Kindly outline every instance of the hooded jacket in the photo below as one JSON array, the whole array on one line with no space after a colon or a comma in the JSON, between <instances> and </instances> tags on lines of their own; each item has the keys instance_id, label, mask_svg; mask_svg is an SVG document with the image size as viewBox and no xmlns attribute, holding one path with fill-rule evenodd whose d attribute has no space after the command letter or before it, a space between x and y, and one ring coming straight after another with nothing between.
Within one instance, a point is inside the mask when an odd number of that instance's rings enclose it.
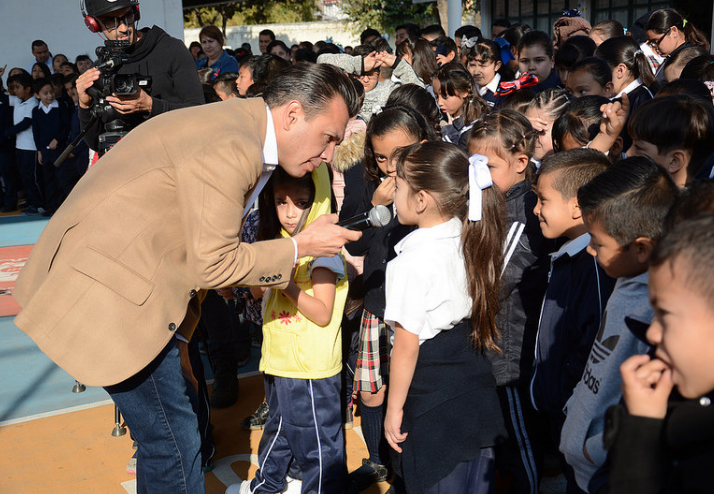
<instances>
[{"instance_id":1,"label":"hooded jacket","mask_svg":"<svg viewBox=\"0 0 714 494\"><path fill-rule=\"evenodd\" d=\"M151 77L151 88L148 92L152 98L152 108L150 112L125 115L122 119L128 124L128 128L132 129L150 118L174 109L203 104L205 100L194 60L182 41L172 37L159 27L155 26L141 32L139 40L126 51L131 58L118 69L117 74L139 74L146 77ZM97 149L97 138L104 128L102 122L95 122L84 137L86 143L93 149ZM78 111L82 129L86 128L91 118L91 110L80 107Z\"/></svg>"}]
</instances>

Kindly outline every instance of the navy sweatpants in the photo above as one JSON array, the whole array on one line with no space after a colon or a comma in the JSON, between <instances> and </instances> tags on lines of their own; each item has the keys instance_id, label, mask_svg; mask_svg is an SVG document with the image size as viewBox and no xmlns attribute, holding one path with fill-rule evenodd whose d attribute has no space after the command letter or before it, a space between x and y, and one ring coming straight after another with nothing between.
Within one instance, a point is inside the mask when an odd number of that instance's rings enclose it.
<instances>
[{"instance_id":1,"label":"navy sweatpants","mask_svg":"<svg viewBox=\"0 0 714 494\"><path fill-rule=\"evenodd\" d=\"M259 468L251 485L251 491L255 494L280 492L286 487L285 478L293 456L302 474L302 494L344 494L346 469L340 395L341 385L341 374L329 378L310 380L265 376L265 390L270 412L263 434L269 439L262 442L259 454Z\"/></svg>"}]
</instances>

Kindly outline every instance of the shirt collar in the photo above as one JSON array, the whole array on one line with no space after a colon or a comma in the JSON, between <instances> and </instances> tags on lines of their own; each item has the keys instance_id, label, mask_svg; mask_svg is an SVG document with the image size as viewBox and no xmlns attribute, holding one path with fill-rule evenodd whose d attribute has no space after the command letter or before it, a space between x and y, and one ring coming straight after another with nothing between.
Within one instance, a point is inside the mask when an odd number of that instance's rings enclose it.
<instances>
[{"instance_id":1,"label":"shirt collar","mask_svg":"<svg viewBox=\"0 0 714 494\"><path fill-rule=\"evenodd\" d=\"M482 96L487 93L485 92L488 90L495 94L495 93L498 88L501 78L500 74L497 73L491 81L491 82L486 85L482 87L481 87L479 91L481 96Z\"/></svg>"},{"instance_id":2,"label":"shirt collar","mask_svg":"<svg viewBox=\"0 0 714 494\"><path fill-rule=\"evenodd\" d=\"M273 170L278 164L278 153L277 140L275 126L270 108L266 103L267 120L267 124L264 147L263 148L263 157L264 169L269 170Z\"/></svg>"},{"instance_id":3,"label":"shirt collar","mask_svg":"<svg viewBox=\"0 0 714 494\"><path fill-rule=\"evenodd\" d=\"M42 102L39 103L39 107L47 114L54 108L59 108L59 104L55 99L49 106L45 106Z\"/></svg>"},{"instance_id":4,"label":"shirt collar","mask_svg":"<svg viewBox=\"0 0 714 494\"><path fill-rule=\"evenodd\" d=\"M585 249L590 242L590 233L585 233L580 236L567 242L556 252L551 254L551 260L554 261L567 254L569 257L573 257Z\"/></svg>"},{"instance_id":5,"label":"shirt collar","mask_svg":"<svg viewBox=\"0 0 714 494\"><path fill-rule=\"evenodd\" d=\"M638 78L630 83L630 84L620 91L613 99L622 97L623 93L628 94L635 89L641 85L642 85L642 81L641 78Z\"/></svg>"},{"instance_id":6,"label":"shirt collar","mask_svg":"<svg viewBox=\"0 0 714 494\"><path fill-rule=\"evenodd\" d=\"M462 221L457 218L451 218L450 220L432 227L426 228L419 228L409 234L403 239L396 244L394 248L397 255L412 247L422 245L431 241L457 237L461 235L462 227Z\"/></svg>"}]
</instances>

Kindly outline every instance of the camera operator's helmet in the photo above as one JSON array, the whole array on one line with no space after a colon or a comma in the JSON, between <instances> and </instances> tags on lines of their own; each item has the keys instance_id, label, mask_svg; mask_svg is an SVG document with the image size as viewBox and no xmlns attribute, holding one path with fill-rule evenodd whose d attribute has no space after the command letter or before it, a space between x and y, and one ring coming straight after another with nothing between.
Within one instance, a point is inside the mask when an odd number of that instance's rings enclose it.
<instances>
[{"instance_id":1,"label":"camera operator's helmet","mask_svg":"<svg viewBox=\"0 0 714 494\"><path fill-rule=\"evenodd\" d=\"M125 8L133 8L136 22L140 17L139 0L81 0L80 8L85 20L85 23L91 32L100 32L101 28L99 23L98 18L108 13Z\"/></svg>"}]
</instances>

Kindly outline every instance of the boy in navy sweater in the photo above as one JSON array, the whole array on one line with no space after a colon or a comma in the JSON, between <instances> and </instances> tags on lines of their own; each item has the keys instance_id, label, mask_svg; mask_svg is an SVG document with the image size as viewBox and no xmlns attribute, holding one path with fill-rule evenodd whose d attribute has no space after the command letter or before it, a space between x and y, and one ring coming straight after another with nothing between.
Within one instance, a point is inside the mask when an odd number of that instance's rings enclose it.
<instances>
[{"instance_id":1,"label":"boy in navy sweater","mask_svg":"<svg viewBox=\"0 0 714 494\"><path fill-rule=\"evenodd\" d=\"M620 161L578 190L578 200L591 240L588 251L609 276L618 280L607 304L602 324L590 353L583 375L566 406L566 419L563 427L560 448L568 464L572 467L579 487L589 492L598 492L606 486L606 471L597 471L605 464L606 454L603 443L606 410L622 399L620 365L632 355L647 353L650 348L640 332L633 332L630 328L640 329L651 324L653 313L648 294L648 261L656 242L664 232L666 215L678 194L678 189L668 172L646 157L634 157Z\"/></svg>"},{"instance_id":2,"label":"boy in navy sweater","mask_svg":"<svg viewBox=\"0 0 714 494\"><path fill-rule=\"evenodd\" d=\"M581 377L591 348L601 322L603 311L615 283L585 250L591 240L583 220L577 197L577 189L608 168L609 160L604 154L587 148L556 153L542 163L537 186L538 201L533 211L539 218L541 230L546 238L554 239L563 237L567 240L558 251L551 255L551 266L548 285L542 307L536 346L534 372L531 382L531 398L534 408L547 414L552 439L557 446L560 441L560 432L565 419L563 408ZM570 472L565 467L569 493L579 492Z\"/></svg>"},{"instance_id":3,"label":"boy in navy sweater","mask_svg":"<svg viewBox=\"0 0 714 494\"><path fill-rule=\"evenodd\" d=\"M44 180L45 208L43 215L51 216L59 206L71 189L70 185L63 182L65 178L59 168L55 167L54 163L66 146L70 125L69 116L56 100L52 83L47 79L38 79L32 84L35 95L40 101L39 105L32 111L32 130L38 153L38 162L41 167Z\"/></svg>"}]
</instances>

